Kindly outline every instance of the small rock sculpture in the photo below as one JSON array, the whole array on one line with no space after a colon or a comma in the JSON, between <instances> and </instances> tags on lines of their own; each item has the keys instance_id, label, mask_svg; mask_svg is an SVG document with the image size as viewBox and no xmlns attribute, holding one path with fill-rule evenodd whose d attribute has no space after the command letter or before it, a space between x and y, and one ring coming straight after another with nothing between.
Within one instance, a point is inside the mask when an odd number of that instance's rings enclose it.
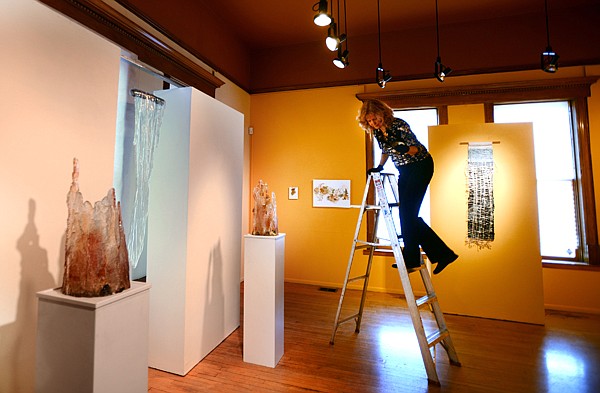
<instances>
[{"instance_id":1,"label":"small rock sculpture","mask_svg":"<svg viewBox=\"0 0 600 393\"><path fill-rule=\"evenodd\" d=\"M278 235L278 227L276 207L276 200L274 191L269 196L268 185L261 180L260 179L258 184L253 191L254 204L253 213L253 224L252 235L269 236L274 236Z\"/></svg>"},{"instance_id":2,"label":"small rock sculpture","mask_svg":"<svg viewBox=\"0 0 600 393\"><path fill-rule=\"evenodd\" d=\"M116 202L114 187L110 189L106 197L92 205L89 201L84 201L78 185L79 173L78 161L75 157L73 165L72 183L67 197L68 213L65 254L65 267L62 290L62 294L85 297L105 296L120 292L130 287L128 256L125 237L122 225L120 203Z\"/></svg>"}]
</instances>

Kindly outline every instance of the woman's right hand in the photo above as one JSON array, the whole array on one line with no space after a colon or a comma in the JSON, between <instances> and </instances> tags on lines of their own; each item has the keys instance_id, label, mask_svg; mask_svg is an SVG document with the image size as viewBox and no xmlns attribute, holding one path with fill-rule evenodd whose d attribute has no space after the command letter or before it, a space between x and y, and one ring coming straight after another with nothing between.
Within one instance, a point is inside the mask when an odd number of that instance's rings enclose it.
<instances>
[{"instance_id":1,"label":"woman's right hand","mask_svg":"<svg viewBox=\"0 0 600 393\"><path fill-rule=\"evenodd\" d=\"M383 169L383 165L379 165L379 166L371 168L367 170L367 174L370 174L376 172L381 172Z\"/></svg>"}]
</instances>

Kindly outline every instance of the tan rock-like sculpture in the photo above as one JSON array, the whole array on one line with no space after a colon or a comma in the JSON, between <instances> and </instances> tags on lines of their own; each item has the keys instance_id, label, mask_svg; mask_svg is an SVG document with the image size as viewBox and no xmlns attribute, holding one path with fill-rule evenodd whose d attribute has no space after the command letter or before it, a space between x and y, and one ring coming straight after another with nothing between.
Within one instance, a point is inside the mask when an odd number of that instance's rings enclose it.
<instances>
[{"instance_id":1,"label":"tan rock-like sculpture","mask_svg":"<svg viewBox=\"0 0 600 393\"><path fill-rule=\"evenodd\" d=\"M258 184L253 191L254 204L253 213L253 224L252 235L269 236L274 236L278 235L278 228L275 193L269 194L268 185L261 180L260 179Z\"/></svg>"},{"instance_id":2,"label":"tan rock-like sculpture","mask_svg":"<svg viewBox=\"0 0 600 393\"><path fill-rule=\"evenodd\" d=\"M120 292L130 287L128 256L125 237L122 225L120 203L116 202L114 187L110 189L106 197L92 205L88 200L84 202L83 197L79 190L79 172L78 161L75 157L73 165L72 183L67 197L68 213L65 254L65 268L62 289L62 293L73 296L88 297L105 296Z\"/></svg>"}]
</instances>

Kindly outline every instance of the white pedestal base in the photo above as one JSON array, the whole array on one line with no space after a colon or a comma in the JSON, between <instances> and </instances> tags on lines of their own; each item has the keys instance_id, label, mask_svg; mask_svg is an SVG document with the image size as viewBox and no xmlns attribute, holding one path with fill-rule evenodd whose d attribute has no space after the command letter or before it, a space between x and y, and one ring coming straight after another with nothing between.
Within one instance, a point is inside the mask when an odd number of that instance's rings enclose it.
<instances>
[{"instance_id":1,"label":"white pedestal base","mask_svg":"<svg viewBox=\"0 0 600 393\"><path fill-rule=\"evenodd\" d=\"M244 300L243 361L270 367L275 367L283 355L284 349L284 257L285 233L277 236L262 236L246 235L244 245Z\"/></svg>"},{"instance_id":2,"label":"white pedestal base","mask_svg":"<svg viewBox=\"0 0 600 393\"><path fill-rule=\"evenodd\" d=\"M36 354L36 392L57 393L147 392L148 386L148 311L150 284L131 281L131 288L117 294L105 297L81 298L62 294L59 288L38 292L38 324Z\"/></svg>"}]
</instances>

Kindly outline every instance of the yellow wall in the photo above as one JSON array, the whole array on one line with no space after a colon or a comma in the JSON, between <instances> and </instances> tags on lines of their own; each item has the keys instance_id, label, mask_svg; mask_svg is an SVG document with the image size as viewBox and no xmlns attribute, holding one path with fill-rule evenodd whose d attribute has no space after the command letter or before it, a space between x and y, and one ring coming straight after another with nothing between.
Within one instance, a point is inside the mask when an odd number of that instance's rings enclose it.
<instances>
[{"instance_id":1,"label":"yellow wall","mask_svg":"<svg viewBox=\"0 0 600 393\"><path fill-rule=\"evenodd\" d=\"M251 124L254 128L251 144L251 188L262 178L277 195L280 230L286 233L286 261L285 276L287 281L341 287L357 220L357 211L353 209L313 208L311 191L312 179L351 179L352 204L358 204L364 189L365 173L364 132L358 127L355 118L360 105L354 94L365 92L381 91L376 85L367 85L251 95ZM600 271L568 271L564 269L544 269L544 294L546 307L600 313ZM588 75L600 75L600 66L563 68L554 76L537 71L449 78L445 82L448 86L515 81L557 77L563 78ZM369 288L373 290L395 292L401 291L396 270L390 269L391 259L380 257L375 259ZM593 133L600 130L600 85L594 84L589 104L592 156L600 155L600 138ZM449 106L449 123L454 124L484 122L483 105ZM440 83L432 80L389 83L385 90L396 90L435 87ZM287 200L287 193L290 186L300 187L298 200ZM365 264L366 258L362 254L357 256L355 266ZM594 172L600 177L600 160L594 160ZM600 199L600 190L596 190L596 199ZM418 292L420 285L414 285Z\"/></svg>"},{"instance_id":2,"label":"yellow wall","mask_svg":"<svg viewBox=\"0 0 600 393\"><path fill-rule=\"evenodd\" d=\"M462 123L429 127L429 149L435 160L435 174L430 186L431 192L431 223L436 232L460 257L452 266L433 278L442 309L449 313L540 324L544 324L544 310L542 266L539 245L538 221L532 123L501 124ZM489 248L468 247L465 243L467 229L466 172L468 152L467 142L493 142L499 142L493 145L494 175L494 223L495 239Z\"/></svg>"},{"instance_id":3,"label":"yellow wall","mask_svg":"<svg viewBox=\"0 0 600 393\"><path fill-rule=\"evenodd\" d=\"M351 179L351 203L358 203L363 191L365 157L363 132L354 120L360 105L354 96L358 92L355 87L340 88L252 95L251 121L254 132L251 138L251 184L253 188L261 178L276 195L280 232L286 233L285 275L287 280L315 284L339 284L342 280L356 222L356 209L312 208L312 179ZM299 200L288 200L288 189L296 185L299 189Z\"/></svg>"},{"instance_id":4,"label":"yellow wall","mask_svg":"<svg viewBox=\"0 0 600 393\"><path fill-rule=\"evenodd\" d=\"M251 209L250 202L251 198L250 176L250 136L247 131L250 126L250 110L251 96L240 88L226 79L223 75L216 75L221 79L225 81L225 84L216 90L215 99L234 109L243 114L244 118L244 145L243 168L242 219L242 233L247 233L250 223L250 213ZM244 273L244 264L241 262L240 275L240 282L243 281ZM242 256L243 254L243 239L239 239L242 245Z\"/></svg>"}]
</instances>

